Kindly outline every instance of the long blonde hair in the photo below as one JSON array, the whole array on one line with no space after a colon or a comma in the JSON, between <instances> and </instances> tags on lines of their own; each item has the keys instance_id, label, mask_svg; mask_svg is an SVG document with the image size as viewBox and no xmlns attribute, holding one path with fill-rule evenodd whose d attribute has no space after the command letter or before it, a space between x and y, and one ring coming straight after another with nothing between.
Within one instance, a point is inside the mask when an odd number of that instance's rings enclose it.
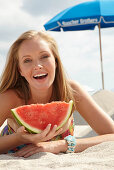
<instances>
[{"instance_id":1,"label":"long blonde hair","mask_svg":"<svg viewBox=\"0 0 114 170\"><path fill-rule=\"evenodd\" d=\"M4 92L9 89L15 89L20 98L24 99L27 102L29 100L30 96L30 92L29 88L28 83L25 79L25 78L20 75L18 67L18 51L23 41L26 40L32 39L35 37L39 37L43 39L48 43L51 50L55 58L56 64L57 62L56 74L55 76L52 100L60 101L64 101L69 102L71 99L74 100L73 93L73 89L72 89L64 71L63 66L61 62L60 58L56 41L45 31L39 31L31 30L22 34L12 45L9 51L6 65L3 73L1 78L0 85L0 93Z\"/></svg>"}]
</instances>

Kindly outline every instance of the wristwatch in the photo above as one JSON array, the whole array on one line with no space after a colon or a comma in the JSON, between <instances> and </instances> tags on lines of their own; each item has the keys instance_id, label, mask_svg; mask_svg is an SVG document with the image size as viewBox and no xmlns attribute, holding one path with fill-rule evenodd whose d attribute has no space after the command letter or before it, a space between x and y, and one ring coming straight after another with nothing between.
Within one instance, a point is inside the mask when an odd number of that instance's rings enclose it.
<instances>
[{"instance_id":1,"label":"wristwatch","mask_svg":"<svg viewBox=\"0 0 114 170\"><path fill-rule=\"evenodd\" d=\"M76 144L76 138L74 136L68 135L70 136L67 136L64 138L66 141L68 145L68 149L67 149L66 153L74 153Z\"/></svg>"}]
</instances>

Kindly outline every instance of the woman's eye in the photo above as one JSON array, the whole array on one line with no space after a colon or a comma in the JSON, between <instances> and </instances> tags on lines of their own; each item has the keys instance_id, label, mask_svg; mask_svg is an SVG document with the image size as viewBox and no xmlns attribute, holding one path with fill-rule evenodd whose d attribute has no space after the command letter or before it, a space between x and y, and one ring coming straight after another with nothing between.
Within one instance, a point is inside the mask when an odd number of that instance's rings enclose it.
<instances>
[{"instance_id":1,"label":"woman's eye","mask_svg":"<svg viewBox=\"0 0 114 170\"><path fill-rule=\"evenodd\" d=\"M32 61L31 59L26 59L25 58L24 63L28 63Z\"/></svg>"},{"instance_id":2,"label":"woman's eye","mask_svg":"<svg viewBox=\"0 0 114 170\"><path fill-rule=\"evenodd\" d=\"M47 55L45 55L40 58L44 59L50 57Z\"/></svg>"}]
</instances>

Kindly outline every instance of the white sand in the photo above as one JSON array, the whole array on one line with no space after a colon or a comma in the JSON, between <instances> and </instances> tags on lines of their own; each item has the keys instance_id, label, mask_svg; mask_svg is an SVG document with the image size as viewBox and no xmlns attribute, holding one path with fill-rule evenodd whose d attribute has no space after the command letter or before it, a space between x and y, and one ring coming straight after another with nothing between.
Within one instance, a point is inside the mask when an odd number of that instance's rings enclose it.
<instances>
[{"instance_id":1,"label":"white sand","mask_svg":"<svg viewBox=\"0 0 114 170\"><path fill-rule=\"evenodd\" d=\"M37 170L74 170L114 170L114 142L106 142L87 149L83 152L79 153L67 154L61 154L57 155L50 153L39 153L34 155L30 157L25 159L23 158L16 158L9 155L1 155L0 158L0 170L30 170L34 169L33 170L39 169Z\"/></svg>"},{"instance_id":2,"label":"white sand","mask_svg":"<svg viewBox=\"0 0 114 170\"><path fill-rule=\"evenodd\" d=\"M70 170L114 170L114 141L109 141L111 142L105 142L89 148L84 151L80 153L66 154L62 154L62 153L57 155L50 153L39 153L25 159L23 158L16 158L9 154L5 155L5 154L0 155L0 170L15 170L13 169L20 170L32 170L30 169L37 170L35 169L42 170ZM103 90L93 95L93 97L100 106L113 118L114 118L114 93L104 90ZM82 120L81 121L78 114L77 113L76 121L80 120L80 122L80 124L76 125L75 128L75 135L78 139L78 137L83 137L94 136L96 135L90 127Z\"/></svg>"}]
</instances>

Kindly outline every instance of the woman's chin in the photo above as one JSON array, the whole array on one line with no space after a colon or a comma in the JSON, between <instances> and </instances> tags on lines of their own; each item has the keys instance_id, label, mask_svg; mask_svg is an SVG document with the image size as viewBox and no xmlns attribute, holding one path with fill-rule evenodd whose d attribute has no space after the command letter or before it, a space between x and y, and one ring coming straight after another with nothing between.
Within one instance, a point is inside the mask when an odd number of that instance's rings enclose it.
<instances>
[{"instance_id":1,"label":"woman's chin","mask_svg":"<svg viewBox=\"0 0 114 170\"><path fill-rule=\"evenodd\" d=\"M40 85L36 85L36 87L30 88L36 90L38 92L39 90L39 92L43 91L43 92L51 89L52 87L52 85L47 84L44 84Z\"/></svg>"}]
</instances>

